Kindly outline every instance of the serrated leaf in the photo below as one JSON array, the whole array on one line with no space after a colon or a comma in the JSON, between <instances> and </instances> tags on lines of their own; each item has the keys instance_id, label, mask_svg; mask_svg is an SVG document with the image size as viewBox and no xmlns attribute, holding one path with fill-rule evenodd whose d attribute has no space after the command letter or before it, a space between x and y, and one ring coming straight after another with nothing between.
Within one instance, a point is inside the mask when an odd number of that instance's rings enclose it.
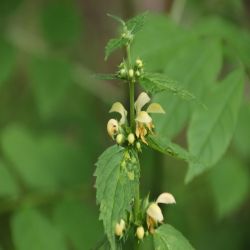
<instances>
[{"instance_id":1,"label":"serrated leaf","mask_svg":"<svg viewBox=\"0 0 250 250\"><path fill-rule=\"evenodd\" d=\"M146 12L143 13L138 15L132 18L126 22L126 26L127 28L133 35L140 31L143 27L145 22L146 17L148 13Z\"/></svg>"},{"instance_id":2,"label":"serrated leaf","mask_svg":"<svg viewBox=\"0 0 250 250\"><path fill-rule=\"evenodd\" d=\"M122 24L124 28L128 30L131 34L132 35L136 34L137 32L141 30L144 24L147 13L146 12L133 18L129 20L125 23L124 22L121 18L117 17L118 16L108 15L111 17ZM112 53L116 50L126 45L126 44L129 40L125 38L121 37L120 38L116 38L109 40L105 48L105 60L107 60L111 53Z\"/></svg>"},{"instance_id":3,"label":"serrated leaf","mask_svg":"<svg viewBox=\"0 0 250 250\"><path fill-rule=\"evenodd\" d=\"M170 225L168 224L164 224L157 229L153 235L154 241L155 250L194 250L194 249L185 237L178 231Z\"/></svg>"},{"instance_id":4,"label":"serrated leaf","mask_svg":"<svg viewBox=\"0 0 250 250\"><path fill-rule=\"evenodd\" d=\"M175 81L162 74L154 73L146 73L140 83L146 91L150 92L152 94L156 94L165 91L171 92L171 93L180 97L183 99L188 100L192 100L196 99L196 97L188 91L184 89Z\"/></svg>"},{"instance_id":5,"label":"serrated leaf","mask_svg":"<svg viewBox=\"0 0 250 250\"><path fill-rule=\"evenodd\" d=\"M209 179L211 187L215 202L217 215L221 217L227 216L241 206L246 199L249 193L249 174L246 167L236 158L228 156L220 161L213 169L209 175Z\"/></svg>"},{"instance_id":6,"label":"serrated leaf","mask_svg":"<svg viewBox=\"0 0 250 250\"><path fill-rule=\"evenodd\" d=\"M126 220L126 212L131 210L131 203L133 199L135 186L138 183L139 173L137 172L138 168L138 163L137 154L133 151L129 151L116 145L107 149L99 158L96 164L97 168L95 172L96 179L97 199L97 203L100 204L100 219L103 220L104 228L110 243L112 250L116 250L115 231L115 226L122 218Z\"/></svg>"},{"instance_id":7,"label":"serrated leaf","mask_svg":"<svg viewBox=\"0 0 250 250\"><path fill-rule=\"evenodd\" d=\"M123 46L127 43L127 39L125 39L121 37L122 38L118 38L110 39L107 44L105 48L105 60L107 60L110 55L111 54L116 50L122 47Z\"/></svg>"},{"instance_id":8,"label":"serrated leaf","mask_svg":"<svg viewBox=\"0 0 250 250\"><path fill-rule=\"evenodd\" d=\"M235 127L241 102L243 92L244 74L242 70L235 70L226 77L219 85L212 94L207 96L207 100L206 104L209 109L206 111L198 109L193 115L188 132L188 144L191 153L199 157L204 164L190 164L188 172L186 177L186 181L190 181L191 179L216 163L225 152L231 140Z\"/></svg>"},{"instance_id":9,"label":"serrated leaf","mask_svg":"<svg viewBox=\"0 0 250 250\"><path fill-rule=\"evenodd\" d=\"M11 230L14 243L16 250L35 250L33 249L40 250L67 250L66 245L62 235L60 231L54 226L50 222L43 214L34 209L28 210L21 210L14 214L11 221Z\"/></svg>"},{"instance_id":10,"label":"serrated leaf","mask_svg":"<svg viewBox=\"0 0 250 250\"><path fill-rule=\"evenodd\" d=\"M199 162L197 158L193 156L186 150L177 144L174 143L170 141L170 139L165 137L163 138L159 136L148 136L147 138L148 146L153 149L160 152L161 153L183 160L190 163L191 162L195 163Z\"/></svg>"},{"instance_id":11,"label":"serrated leaf","mask_svg":"<svg viewBox=\"0 0 250 250\"><path fill-rule=\"evenodd\" d=\"M116 74L95 74L94 77L95 79L102 80L117 80L118 78Z\"/></svg>"}]
</instances>

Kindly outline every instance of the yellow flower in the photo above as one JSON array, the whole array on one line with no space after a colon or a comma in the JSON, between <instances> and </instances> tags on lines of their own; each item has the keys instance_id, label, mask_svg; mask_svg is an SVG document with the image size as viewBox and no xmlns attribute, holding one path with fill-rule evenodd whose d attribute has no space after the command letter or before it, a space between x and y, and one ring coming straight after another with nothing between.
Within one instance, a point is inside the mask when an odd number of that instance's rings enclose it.
<instances>
[{"instance_id":1,"label":"yellow flower","mask_svg":"<svg viewBox=\"0 0 250 250\"><path fill-rule=\"evenodd\" d=\"M148 208L147 211L147 222L148 228L150 233L154 233L154 229L156 225L157 226L158 223L163 223L164 218L160 207L158 205L159 203L168 204L172 204L176 203L175 199L172 194L168 193L163 193L157 198L156 202L151 203Z\"/></svg>"},{"instance_id":2,"label":"yellow flower","mask_svg":"<svg viewBox=\"0 0 250 250\"><path fill-rule=\"evenodd\" d=\"M135 103L136 115L135 122L136 120L136 136L142 140L146 145L147 143L145 137L146 136L148 132L153 133L153 131L154 125L151 117L148 113L165 113L165 112L161 106L161 105L157 103L153 103L149 105L146 111L142 111L142 109L146 104L150 102L150 97L144 92L142 92L138 97Z\"/></svg>"},{"instance_id":3,"label":"yellow flower","mask_svg":"<svg viewBox=\"0 0 250 250\"><path fill-rule=\"evenodd\" d=\"M107 124L107 131L110 137L113 138L113 136L117 134L118 132L119 126L117 120L113 119L110 119Z\"/></svg>"},{"instance_id":4,"label":"yellow flower","mask_svg":"<svg viewBox=\"0 0 250 250\"><path fill-rule=\"evenodd\" d=\"M127 112L123 106L120 102L117 102L113 104L109 112L112 113L112 112L116 112L121 114L121 118L119 122L118 121L114 119L110 119L107 124L107 131L110 136L110 137L114 139L114 136L118 134L120 126L126 123L127 119Z\"/></svg>"}]
</instances>

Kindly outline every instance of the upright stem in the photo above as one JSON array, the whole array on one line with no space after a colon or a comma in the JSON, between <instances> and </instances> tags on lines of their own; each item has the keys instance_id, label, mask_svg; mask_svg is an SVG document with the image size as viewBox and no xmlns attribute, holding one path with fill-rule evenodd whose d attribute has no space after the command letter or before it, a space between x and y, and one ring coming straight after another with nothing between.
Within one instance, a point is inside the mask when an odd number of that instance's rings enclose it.
<instances>
[{"instance_id":1,"label":"upright stem","mask_svg":"<svg viewBox=\"0 0 250 250\"><path fill-rule=\"evenodd\" d=\"M134 132L135 130L135 84L133 80L129 80L129 90L130 108L130 126L132 131ZM138 181L135 191L135 197L134 208L134 212L135 220L138 219L136 218L139 212L140 200L140 196L139 183ZM132 69L131 57L130 52L130 45L129 43L126 47L127 61L128 66L128 70L131 69ZM138 159L137 159L138 161L140 160Z\"/></svg>"},{"instance_id":2,"label":"upright stem","mask_svg":"<svg viewBox=\"0 0 250 250\"><path fill-rule=\"evenodd\" d=\"M135 107L135 100L134 102L135 96L135 85L133 81L131 80L129 80L129 90L130 108L130 126L133 132L135 128L135 110L134 105ZM127 59L128 66L128 70L132 68L131 60L130 49L130 45L129 43L126 47Z\"/></svg>"}]
</instances>

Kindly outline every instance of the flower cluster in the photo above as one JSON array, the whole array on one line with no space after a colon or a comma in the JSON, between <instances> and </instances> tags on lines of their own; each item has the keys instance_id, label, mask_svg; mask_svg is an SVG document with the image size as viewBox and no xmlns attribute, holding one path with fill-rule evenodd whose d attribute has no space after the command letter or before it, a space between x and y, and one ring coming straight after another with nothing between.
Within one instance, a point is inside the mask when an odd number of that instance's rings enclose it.
<instances>
[{"instance_id":1,"label":"flower cluster","mask_svg":"<svg viewBox=\"0 0 250 250\"><path fill-rule=\"evenodd\" d=\"M176 203L175 199L172 194L168 193L162 193L157 199L156 201L147 204L145 212L146 214L142 216L142 218L146 218L145 221L142 219L136 229L135 233L136 237L140 240L143 240L145 234L149 234L147 233L154 234L155 230L158 226L158 225L163 223L164 219L161 209L158 204L174 204ZM118 237L122 238L129 226L129 225L126 226L126 222L122 219L121 218L120 222L115 225L115 233ZM144 228L145 225L146 231ZM142 210L144 210L143 207Z\"/></svg>"},{"instance_id":2,"label":"flower cluster","mask_svg":"<svg viewBox=\"0 0 250 250\"><path fill-rule=\"evenodd\" d=\"M119 69L117 73L118 78L119 78L123 80L128 80L134 82L135 82L143 75L144 71L143 64L142 60L138 58L135 62L134 66L133 66L130 68L129 69L125 61L122 62L118 67Z\"/></svg>"},{"instance_id":3,"label":"flower cluster","mask_svg":"<svg viewBox=\"0 0 250 250\"><path fill-rule=\"evenodd\" d=\"M119 121L115 119L110 119L107 124L107 129L108 133L112 139L116 141L119 145L123 145L126 141L128 145L134 145L135 141L137 149L140 149L140 140L147 145L146 136L151 133L154 133L154 126L152 118L149 113L165 113L165 112L159 103L151 103L144 111L143 109L150 101L150 97L143 91L138 97L135 103L135 115L136 113L135 122L136 126L135 131L131 131L127 124L127 112L123 105L119 102L115 102L112 106L109 112L115 112L120 113L121 117Z\"/></svg>"}]
</instances>

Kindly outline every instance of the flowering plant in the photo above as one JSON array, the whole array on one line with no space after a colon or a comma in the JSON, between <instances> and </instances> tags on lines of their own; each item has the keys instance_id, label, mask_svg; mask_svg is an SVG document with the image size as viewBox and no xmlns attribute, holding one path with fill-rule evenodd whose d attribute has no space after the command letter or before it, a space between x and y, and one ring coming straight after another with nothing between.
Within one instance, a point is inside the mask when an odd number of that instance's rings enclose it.
<instances>
[{"instance_id":1,"label":"flowering plant","mask_svg":"<svg viewBox=\"0 0 250 250\"><path fill-rule=\"evenodd\" d=\"M148 235L153 235L156 249L167 249L168 244L177 244L169 242L168 236L178 237L179 245L185 247L182 249L193 249L187 240L171 226L164 223L163 215L159 203L170 204L175 203L175 199L171 193L162 193L155 202L150 202L148 197L142 199L140 196L139 187L140 171L139 154L143 152L143 147L147 147L175 157L187 160L193 159L188 152L168 140L161 140L155 127L151 113L165 114L164 110L160 104L154 102L150 103L151 99L149 95L157 92L168 91L178 95L187 99L196 99L193 95L187 91L179 87L174 81L170 80L162 75L147 72L144 68L144 63L142 59L138 57L134 62L131 59L131 54L130 49L136 33L140 31L143 26L146 15L146 12L126 22L116 16L108 15L116 20L122 25L123 31L119 38L111 39L106 46L106 54L105 59L107 59L112 52L121 47L125 47L126 51L126 59L123 59L118 67L118 71L115 74L103 75L98 76L104 79L117 79L127 83L129 90L129 113L122 103L118 101L113 104L109 112L119 114L119 119L110 119L107 124L107 133L116 144L108 148L99 158L96 164L97 168L95 172L96 179L97 199L97 203L100 204L100 218L103 222L104 228L111 250L119 249L130 238L137 239L138 243L144 239ZM135 102L135 85L140 84L145 89L138 96Z\"/></svg>"}]
</instances>

